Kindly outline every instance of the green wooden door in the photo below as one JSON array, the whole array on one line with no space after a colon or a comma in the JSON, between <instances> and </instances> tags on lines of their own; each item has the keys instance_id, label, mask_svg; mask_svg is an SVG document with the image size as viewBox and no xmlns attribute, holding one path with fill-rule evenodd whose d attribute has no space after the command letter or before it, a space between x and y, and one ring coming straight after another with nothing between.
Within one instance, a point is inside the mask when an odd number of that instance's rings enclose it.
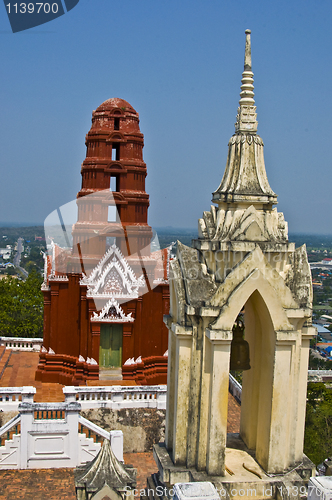
<instances>
[{"instance_id":1,"label":"green wooden door","mask_svg":"<svg viewBox=\"0 0 332 500\"><path fill-rule=\"evenodd\" d=\"M122 338L123 328L121 324L116 324L104 323L101 324L100 337L100 345L99 362L99 366L104 367L122 367Z\"/></svg>"}]
</instances>

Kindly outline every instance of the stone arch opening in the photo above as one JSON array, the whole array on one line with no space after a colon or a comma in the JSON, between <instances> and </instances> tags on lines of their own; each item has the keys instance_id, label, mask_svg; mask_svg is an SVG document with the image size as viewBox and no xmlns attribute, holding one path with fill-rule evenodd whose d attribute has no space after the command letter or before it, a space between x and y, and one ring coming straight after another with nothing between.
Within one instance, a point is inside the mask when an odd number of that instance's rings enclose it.
<instances>
[{"instance_id":1,"label":"stone arch opening","mask_svg":"<svg viewBox=\"0 0 332 500\"><path fill-rule=\"evenodd\" d=\"M249 345L250 370L233 370L230 362L230 373L237 378L241 374L242 395L241 402L240 435L249 449L260 451L267 448L269 437L269 426L271 418L271 408L273 377L273 364L275 348L275 332L271 316L267 304L257 289L252 292L238 312L236 318L240 317L244 323L244 339ZM230 425L227 431L232 432L235 426Z\"/></svg>"},{"instance_id":2,"label":"stone arch opening","mask_svg":"<svg viewBox=\"0 0 332 500\"><path fill-rule=\"evenodd\" d=\"M253 290L244 303L244 317L245 333L244 338L249 344L251 369L242 372L242 388L240 430L240 436L248 448L254 451L256 459L265 470L282 470L287 464L287 455L291 453L292 444L290 444L292 423L292 413L295 407L292 400L287 401L288 396L284 389L292 385L294 367L293 366L293 358L295 354L295 344L290 340L280 340L280 331L275 327L284 321L279 318L284 311L281 305L270 301L268 297L260 292L265 289L259 286ZM271 453L271 448L275 448L278 452ZM278 422L282 422L282 434L280 427ZM275 465L270 461L272 455Z\"/></svg>"},{"instance_id":3,"label":"stone arch opening","mask_svg":"<svg viewBox=\"0 0 332 500\"><path fill-rule=\"evenodd\" d=\"M260 293L256 289L250 296L246 302L244 308L245 339L249 344L251 370L243 371L241 410L240 435L243 440L249 449L255 450L258 456L265 455L268 449L270 431L274 357L275 347L275 333L270 313L265 301Z\"/></svg>"}]
</instances>

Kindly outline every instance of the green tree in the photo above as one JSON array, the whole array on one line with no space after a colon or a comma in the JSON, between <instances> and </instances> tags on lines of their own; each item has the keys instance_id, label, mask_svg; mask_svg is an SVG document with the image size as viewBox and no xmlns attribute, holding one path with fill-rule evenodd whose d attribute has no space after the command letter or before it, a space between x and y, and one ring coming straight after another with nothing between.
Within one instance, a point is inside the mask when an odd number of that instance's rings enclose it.
<instances>
[{"instance_id":1,"label":"green tree","mask_svg":"<svg viewBox=\"0 0 332 500\"><path fill-rule=\"evenodd\" d=\"M41 290L42 277L33 269L25 281L8 276L0 281L0 336L27 337L42 337L43 329L43 298Z\"/></svg>"},{"instance_id":2,"label":"green tree","mask_svg":"<svg viewBox=\"0 0 332 500\"><path fill-rule=\"evenodd\" d=\"M316 465L332 454L332 390L327 388L323 383L308 383L307 397L306 420L304 446L304 452Z\"/></svg>"}]
</instances>

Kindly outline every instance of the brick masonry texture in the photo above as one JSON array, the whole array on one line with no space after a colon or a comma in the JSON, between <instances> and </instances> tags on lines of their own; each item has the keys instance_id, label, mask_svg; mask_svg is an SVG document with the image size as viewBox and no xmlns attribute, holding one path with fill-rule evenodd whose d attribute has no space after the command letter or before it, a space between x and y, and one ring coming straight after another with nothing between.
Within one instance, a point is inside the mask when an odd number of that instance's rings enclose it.
<instances>
[{"instance_id":1,"label":"brick masonry texture","mask_svg":"<svg viewBox=\"0 0 332 500\"><path fill-rule=\"evenodd\" d=\"M76 500L74 481L74 474L72 469L40 469L38 470L16 470L0 471L0 500L67 500Z\"/></svg>"},{"instance_id":2,"label":"brick masonry texture","mask_svg":"<svg viewBox=\"0 0 332 500\"><path fill-rule=\"evenodd\" d=\"M76 500L73 469L41 469L37 470L16 470L0 471L0 500ZM125 462L134 466L137 470L137 490L145 488L146 484L146 478L153 473L157 472L157 468L153 458L152 453L133 453L124 455Z\"/></svg>"}]
</instances>

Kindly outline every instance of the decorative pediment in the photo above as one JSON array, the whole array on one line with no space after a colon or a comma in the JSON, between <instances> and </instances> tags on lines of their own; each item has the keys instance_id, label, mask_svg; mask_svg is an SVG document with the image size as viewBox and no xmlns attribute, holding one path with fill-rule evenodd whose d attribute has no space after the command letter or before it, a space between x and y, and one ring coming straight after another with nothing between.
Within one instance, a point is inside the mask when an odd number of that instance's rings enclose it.
<instances>
[{"instance_id":1,"label":"decorative pediment","mask_svg":"<svg viewBox=\"0 0 332 500\"><path fill-rule=\"evenodd\" d=\"M145 286L145 280L143 275L137 279L134 272L117 246L113 244L106 253L92 272L89 277L84 275L80 282L83 285L87 285L88 289L87 296L95 298L118 297L122 299L127 298L138 298L138 289Z\"/></svg>"},{"instance_id":2,"label":"decorative pediment","mask_svg":"<svg viewBox=\"0 0 332 500\"><path fill-rule=\"evenodd\" d=\"M134 320L131 313L126 316L123 310L117 301L112 297L107 303L99 314L95 312L91 318L91 322L133 322Z\"/></svg>"},{"instance_id":3,"label":"decorative pediment","mask_svg":"<svg viewBox=\"0 0 332 500\"><path fill-rule=\"evenodd\" d=\"M234 267L223 282L219 286L214 295L205 304L209 306L224 307L229 307L229 299L234 292L239 290L244 283L250 283L245 286L253 286L254 290L259 280L268 284L274 291L274 295L284 309L296 309L298 305L293 296L290 289L286 285L284 280L276 270L271 265L258 245L254 250L246 255L242 261L238 265ZM259 279L256 275L258 271L260 275ZM245 299L244 301L239 303L245 303Z\"/></svg>"},{"instance_id":4,"label":"decorative pediment","mask_svg":"<svg viewBox=\"0 0 332 500\"><path fill-rule=\"evenodd\" d=\"M234 210L211 207L211 212L203 212L203 218L199 220L199 238L215 240L251 241L260 242L269 241L286 242L288 239L288 228L282 213L278 213L275 207L270 211L257 210L252 204L245 209L241 208Z\"/></svg>"}]
</instances>

